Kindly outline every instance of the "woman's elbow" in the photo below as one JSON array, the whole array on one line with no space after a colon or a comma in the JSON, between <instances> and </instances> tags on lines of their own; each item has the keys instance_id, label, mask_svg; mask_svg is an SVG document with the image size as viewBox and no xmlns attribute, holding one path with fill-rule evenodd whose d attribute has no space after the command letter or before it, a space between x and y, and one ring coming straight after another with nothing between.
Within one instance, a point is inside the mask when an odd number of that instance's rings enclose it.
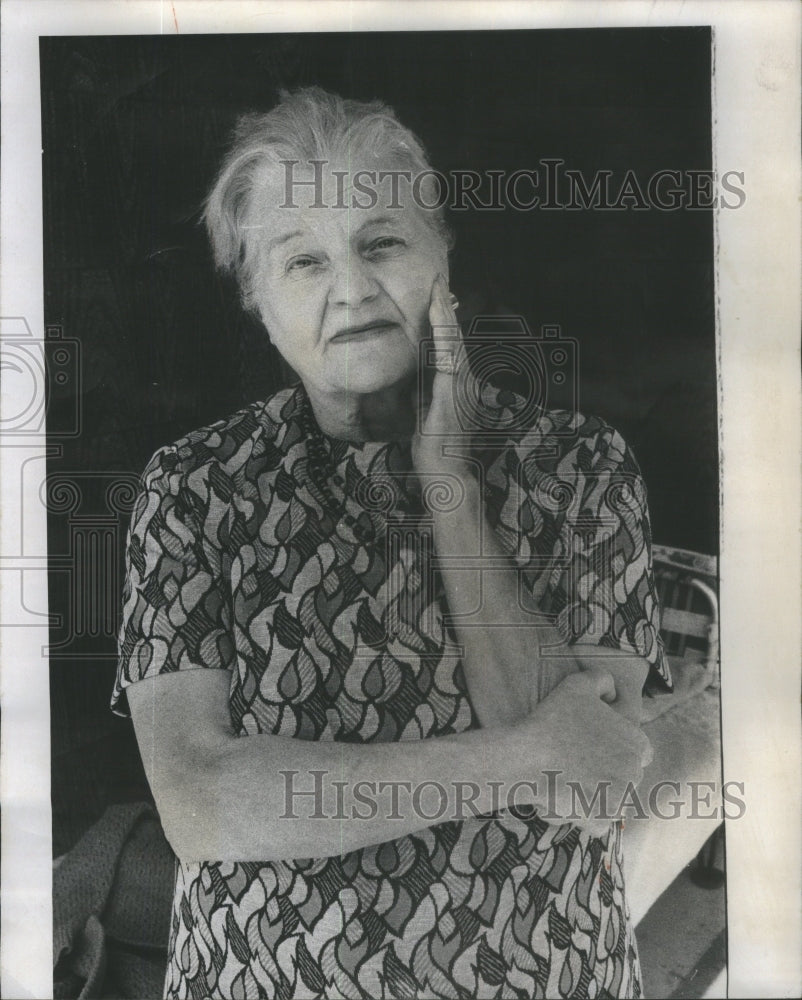
<instances>
[{"instance_id":1,"label":"woman's elbow","mask_svg":"<svg viewBox=\"0 0 802 1000\"><path fill-rule=\"evenodd\" d=\"M207 734L202 740L194 739L191 735L177 731L167 738L164 732L157 734L151 753L143 757L147 777L165 835L173 851L181 861L224 860L218 854L221 835L225 830L224 816L231 808L226 802L226 779L223 766L228 742L237 739L233 735L217 734L213 740Z\"/></svg>"},{"instance_id":2,"label":"woman's elbow","mask_svg":"<svg viewBox=\"0 0 802 1000\"><path fill-rule=\"evenodd\" d=\"M227 785L224 767L231 744L238 742L231 726L227 692L228 678L218 671L188 671L162 675L139 682L129 688L129 703L142 761L168 842L181 860L215 860L214 841L223 825L226 805L223 798Z\"/></svg>"},{"instance_id":3,"label":"woman's elbow","mask_svg":"<svg viewBox=\"0 0 802 1000\"><path fill-rule=\"evenodd\" d=\"M174 853L182 861L216 860L210 835L210 816L214 814L215 784L213 766L204 754L196 754L189 773L189 768L179 767L175 760L150 769L148 776L151 789L165 835Z\"/></svg>"},{"instance_id":4,"label":"woman's elbow","mask_svg":"<svg viewBox=\"0 0 802 1000\"><path fill-rule=\"evenodd\" d=\"M206 746L178 764L174 758L155 775L151 786L166 838L181 862L232 862L281 860L292 856L297 847L297 827L281 818L278 810L264 808L262 800L265 786L271 784L265 774L260 794L250 781L245 789L239 781L244 770L236 737L232 736L214 747Z\"/></svg>"}]
</instances>

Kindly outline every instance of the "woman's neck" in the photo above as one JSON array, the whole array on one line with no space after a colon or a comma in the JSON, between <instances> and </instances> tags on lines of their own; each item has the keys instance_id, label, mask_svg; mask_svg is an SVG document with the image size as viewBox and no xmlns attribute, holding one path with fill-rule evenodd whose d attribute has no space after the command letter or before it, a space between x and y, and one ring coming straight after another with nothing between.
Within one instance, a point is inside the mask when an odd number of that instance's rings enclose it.
<instances>
[{"instance_id":1,"label":"woman's neck","mask_svg":"<svg viewBox=\"0 0 802 1000\"><path fill-rule=\"evenodd\" d=\"M363 394L349 393L326 394L306 387L315 417L323 432L331 437L358 442L373 441L408 440L415 433L417 408L416 377L375 392Z\"/></svg>"}]
</instances>

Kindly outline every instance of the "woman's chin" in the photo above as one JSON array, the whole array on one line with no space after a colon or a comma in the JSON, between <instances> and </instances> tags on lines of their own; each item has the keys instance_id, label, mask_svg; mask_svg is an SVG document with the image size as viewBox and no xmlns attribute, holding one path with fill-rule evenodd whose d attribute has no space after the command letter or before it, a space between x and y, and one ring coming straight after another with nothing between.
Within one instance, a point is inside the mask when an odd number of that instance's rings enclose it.
<instances>
[{"instance_id":1,"label":"woman's chin","mask_svg":"<svg viewBox=\"0 0 802 1000\"><path fill-rule=\"evenodd\" d=\"M342 392L365 395L378 393L414 381L417 366L405 359L405 363L392 364L392 358L383 359L381 364L371 364L368 358L359 359L354 357L347 368L337 373L337 377L332 379L333 383L339 387Z\"/></svg>"}]
</instances>

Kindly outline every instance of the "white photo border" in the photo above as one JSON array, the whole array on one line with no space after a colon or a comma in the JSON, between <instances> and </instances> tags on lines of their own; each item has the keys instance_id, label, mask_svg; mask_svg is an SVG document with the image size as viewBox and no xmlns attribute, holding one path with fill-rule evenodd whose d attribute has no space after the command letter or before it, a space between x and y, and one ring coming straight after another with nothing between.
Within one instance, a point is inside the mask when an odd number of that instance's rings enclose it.
<instances>
[{"instance_id":1,"label":"white photo border","mask_svg":"<svg viewBox=\"0 0 802 1000\"><path fill-rule=\"evenodd\" d=\"M33 359L43 337L41 142L38 36L310 31L423 30L712 25L714 33L714 167L744 172L745 203L738 211L719 210L716 217L717 332L720 422L722 690L724 780L745 783L746 814L726 828L729 996L790 997L802 995L802 831L800 803L800 604L800 356L800 49L802 9L794 0L723 0L719 2L471 2L254 2L130 0L4 0L2 12L2 149L0 316L3 337L30 337ZM2 436L2 534L0 538L0 691L2 695L2 995L7 998L52 996L49 669L41 650L48 645L45 513L21 523L18 467L45 454L44 432L38 437ZM3 381L0 428L7 428L25 404ZM41 559L41 570L22 577L22 559Z\"/></svg>"}]
</instances>

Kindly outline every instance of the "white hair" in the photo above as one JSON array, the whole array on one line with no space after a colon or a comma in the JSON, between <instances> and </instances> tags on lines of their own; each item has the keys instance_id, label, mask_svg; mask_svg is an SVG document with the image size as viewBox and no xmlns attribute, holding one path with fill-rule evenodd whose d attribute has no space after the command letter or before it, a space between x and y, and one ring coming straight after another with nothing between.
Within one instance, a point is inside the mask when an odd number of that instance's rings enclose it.
<instances>
[{"instance_id":1,"label":"white hair","mask_svg":"<svg viewBox=\"0 0 802 1000\"><path fill-rule=\"evenodd\" d=\"M317 87L308 87L291 92L281 91L279 103L268 113L246 113L237 120L230 146L215 182L205 202L203 216L217 267L236 278L243 304L248 309L254 309L259 256L252 228L247 224L255 191L263 185L265 174L274 171L283 177L282 161L334 160L368 151L377 161L402 165L416 173L433 172L422 144L415 135L398 121L392 108L378 100L367 102L346 99ZM453 246L453 237L446 223L442 206L423 212L426 223L433 228L448 250Z\"/></svg>"}]
</instances>

